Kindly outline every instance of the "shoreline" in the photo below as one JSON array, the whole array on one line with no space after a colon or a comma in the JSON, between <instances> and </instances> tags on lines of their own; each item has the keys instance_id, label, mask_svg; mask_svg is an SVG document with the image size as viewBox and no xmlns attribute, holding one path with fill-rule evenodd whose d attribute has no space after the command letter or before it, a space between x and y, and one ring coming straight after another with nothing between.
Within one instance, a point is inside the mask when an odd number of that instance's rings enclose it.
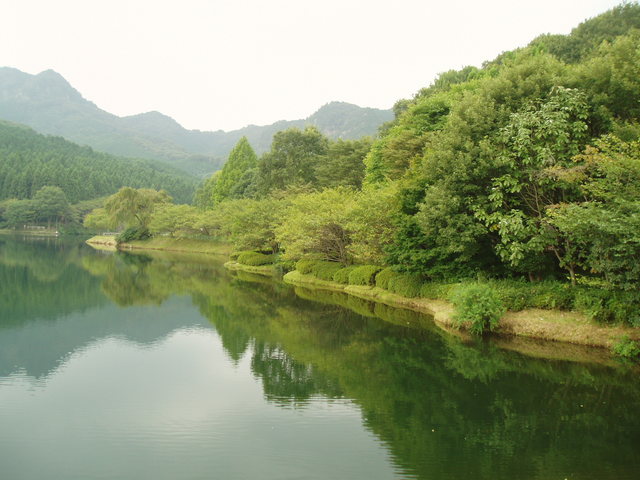
<instances>
[{"instance_id":1,"label":"shoreline","mask_svg":"<svg viewBox=\"0 0 640 480\"><path fill-rule=\"evenodd\" d=\"M499 327L490 335L500 342L507 343L511 340L541 342L552 342L547 350L551 351L558 346L565 345L586 348L598 348L597 356L602 356L602 349L609 350L623 335L628 335L634 340L640 340L640 329L618 326L600 326L579 312L556 310L530 309L516 312L509 311L501 318ZM443 330L455 335L467 335L464 331L456 328L452 319L454 311L453 305L447 301L423 298L407 298L377 287L350 285L346 285L331 281L320 280L315 277L292 271L282 277L282 281L294 286L339 292L366 300L384 304L391 307L410 310L432 316L435 324ZM165 237L122 244L116 248L115 237L95 236L85 242L100 249L121 250L148 250L205 254L228 255L233 250L231 245L192 239L176 239ZM278 271L273 265L251 266L228 260L223 266L230 271L240 271L270 277L276 276Z\"/></svg>"},{"instance_id":2,"label":"shoreline","mask_svg":"<svg viewBox=\"0 0 640 480\"><path fill-rule=\"evenodd\" d=\"M629 327L598 325L582 314L570 311L534 309L528 309L516 312L509 311L501 318L499 327L490 334L503 337L507 336L573 344L588 347L593 347L610 349L617 340L625 334L637 341L640 337L640 330ZM327 290L338 291L364 299L382 303L397 308L403 308L431 315L435 323L446 330L458 330L453 321L454 308L452 304L443 300L420 298L413 299L398 295L377 287L367 286L345 285L330 281L326 281L294 271L288 273L283 277L283 281L296 286L313 287Z\"/></svg>"},{"instance_id":3,"label":"shoreline","mask_svg":"<svg viewBox=\"0 0 640 480\"><path fill-rule=\"evenodd\" d=\"M164 237L154 238L147 240L139 240L118 245L114 236L97 235L88 239L85 243L114 251L141 250L204 254L223 255L229 255L233 249L232 245L211 241Z\"/></svg>"}]
</instances>

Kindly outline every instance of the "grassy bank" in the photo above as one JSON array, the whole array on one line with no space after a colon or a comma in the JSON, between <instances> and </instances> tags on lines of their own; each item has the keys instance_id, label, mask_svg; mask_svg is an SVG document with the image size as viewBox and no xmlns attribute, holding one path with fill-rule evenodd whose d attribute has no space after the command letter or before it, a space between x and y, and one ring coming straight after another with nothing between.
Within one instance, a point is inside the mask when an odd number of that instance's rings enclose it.
<instances>
[{"instance_id":1,"label":"grassy bank","mask_svg":"<svg viewBox=\"0 0 640 480\"><path fill-rule=\"evenodd\" d=\"M570 303L559 301L562 296L555 294L550 286L505 284L499 286L489 283L498 291L510 309L503 314L494 332L500 337L514 337L565 342L576 345L607 348L611 349L623 336L640 342L640 329L619 324L607 325L598 322L584 313L570 310ZM455 308L448 298L457 285L441 285L435 284L418 286L406 282L406 278L396 277L376 267L367 266L340 268L336 265L327 265L323 262L302 263L297 266L309 271L304 273L298 270L287 273L283 278L285 282L293 285L338 292L392 307L406 309L431 315L438 326L452 333L458 332L455 320ZM250 252L231 255L232 245L193 239L160 237L147 240L122 244L117 247L124 250L156 250L160 251L230 255L235 259L225 263L226 269L273 277L281 270L274 263L250 265L236 261L238 256L247 258L248 262L263 263L267 256ZM115 237L96 236L86 242L100 248L116 248ZM341 282L318 277L332 278L339 270L343 270L343 275L338 274L336 278L342 278ZM533 308L541 305L546 308ZM380 283L388 288L381 288Z\"/></svg>"},{"instance_id":2,"label":"grassy bank","mask_svg":"<svg viewBox=\"0 0 640 480\"><path fill-rule=\"evenodd\" d=\"M117 244L114 236L94 236L85 242L93 246L107 246L124 250L155 250L173 252L196 253L200 253L220 255L229 255L233 249L231 245L213 241L185 238L156 237L146 240L138 240L126 243Z\"/></svg>"},{"instance_id":3,"label":"grassy bank","mask_svg":"<svg viewBox=\"0 0 640 480\"><path fill-rule=\"evenodd\" d=\"M234 261L229 261L224 264L224 267L230 270L234 271L238 271L261 275L264 276L273 276L277 275L279 271L274 264L264 265L247 265Z\"/></svg>"},{"instance_id":4,"label":"grassy bank","mask_svg":"<svg viewBox=\"0 0 640 480\"><path fill-rule=\"evenodd\" d=\"M524 309L516 312L508 311L503 315L497 328L494 332L499 335L506 335L572 343L577 345L610 348L624 336L640 341L640 329L622 326L603 326L581 313L569 311L538 309ZM436 323L447 330L455 329L454 308L451 303L441 299L417 298L410 298L396 294L375 286L347 285L332 281L319 279L311 275L306 275L296 271L286 273L283 280L290 284L344 292L350 295L395 307L409 309L432 315Z\"/></svg>"}]
</instances>

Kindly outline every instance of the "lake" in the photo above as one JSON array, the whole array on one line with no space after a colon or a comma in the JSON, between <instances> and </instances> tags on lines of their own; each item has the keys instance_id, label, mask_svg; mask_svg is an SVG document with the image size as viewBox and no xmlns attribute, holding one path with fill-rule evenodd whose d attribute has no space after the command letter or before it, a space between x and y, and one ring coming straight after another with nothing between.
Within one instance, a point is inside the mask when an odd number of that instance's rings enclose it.
<instances>
[{"instance_id":1,"label":"lake","mask_svg":"<svg viewBox=\"0 0 640 480\"><path fill-rule=\"evenodd\" d=\"M96 251L78 241L0 236L0 474L3 479L400 479L637 479L640 468L640 385L637 367L615 361L595 363L537 358L513 351L497 339L471 341L438 329L429 317L335 293L293 288L273 279L225 271L221 257ZM538 353L555 350L552 346L532 343L527 348Z\"/></svg>"}]
</instances>

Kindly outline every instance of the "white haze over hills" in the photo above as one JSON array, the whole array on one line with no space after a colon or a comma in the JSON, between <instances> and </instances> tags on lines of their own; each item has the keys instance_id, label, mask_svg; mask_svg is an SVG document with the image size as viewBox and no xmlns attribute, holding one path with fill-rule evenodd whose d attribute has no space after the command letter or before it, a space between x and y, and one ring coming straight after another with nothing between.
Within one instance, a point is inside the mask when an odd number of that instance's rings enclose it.
<instances>
[{"instance_id":1,"label":"white haze over hills","mask_svg":"<svg viewBox=\"0 0 640 480\"><path fill-rule=\"evenodd\" d=\"M157 111L123 117L116 116L99 108L93 103L86 99L59 74L51 69L35 75L27 74L16 69L4 67L0 69L0 119L28 125L40 133L58 135L79 144L92 146L96 150L123 156L161 160L190 173L201 176L208 174L220 167L228 153L242 136L246 136L258 153L268 150L274 133L287 128L314 125L326 135L332 138L353 139L375 134L379 126L393 117L392 111L360 107L342 102L333 102L322 107L313 114L304 119L289 121L281 121L265 126L251 126L228 132L207 132L185 129L172 118Z\"/></svg>"},{"instance_id":2,"label":"white haze over hills","mask_svg":"<svg viewBox=\"0 0 640 480\"><path fill-rule=\"evenodd\" d=\"M477 64L527 43L541 33L567 33L580 22L619 4L619 0L550 0L524 1L502 0L451 0L443 3L420 0L325 0L321 2L290 0L184 0L180 2L160 2L149 0L111 0L105 3L82 0L24 0L5 3L0 20L0 63L34 74L53 68L103 110L122 116L159 110L188 128L213 131L236 129L250 124L267 125L281 119L303 119L320 106L336 100L388 110L398 98L406 98L430 83L439 72Z\"/></svg>"}]
</instances>

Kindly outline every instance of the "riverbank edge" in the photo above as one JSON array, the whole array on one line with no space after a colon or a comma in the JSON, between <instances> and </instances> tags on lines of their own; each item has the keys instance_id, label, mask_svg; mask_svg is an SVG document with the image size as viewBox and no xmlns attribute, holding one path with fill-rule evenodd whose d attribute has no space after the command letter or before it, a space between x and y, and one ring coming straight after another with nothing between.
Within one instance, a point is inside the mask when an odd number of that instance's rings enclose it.
<instances>
[{"instance_id":1,"label":"riverbank edge","mask_svg":"<svg viewBox=\"0 0 640 480\"><path fill-rule=\"evenodd\" d=\"M591 321L584 315L577 312L554 310L529 309L517 312L507 312L501 319L499 328L494 333L500 336L507 336L592 347L608 350L625 335L634 340L640 340L640 329L616 326L600 326ZM283 281L291 285L337 291L367 300L382 303L392 307L408 309L433 316L436 325L451 333L456 331L453 320L453 304L443 300L404 297L376 287L346 285L321 279L295 271L284 274ZM91 245L105 248L127 250L151 250L193 253L213 253L219 255L231 254L231 245L196 240L163 238L140 241L117 245L114 237L104 236L95 236L85 242ZM239 271L273 277L278 273L273 265L251 266L230 261L223 264L228 270Z\"/></svg>"},{"instance_id":2,"label":"riverbank edge","mask_svg":"<svg viewBox=\"0 0 640 480\"><path fill-rule=\"evenodd\" d=\"M626 335L635 340L640 339L640 331L629 327L613 326L600 326L589 320L585 315L575 312L555 310L528 309L517 312L508 312L501 318L499 327L492 333L505 336L523 337L540 340L575 344L585 346L610 349L622 337ZM346 285L323 280L295 271L285 274L282 281L292 285L338 291L364 299L382 303L392 307L408 309L431 315L437 325L448 331L456 329L453 319L454 309L452 304L443 300L420 298L408 298L387 291L378 287L366 286Z\"/></svg>"},{"instance_id":3,"label":"riverbank edge","mask_svg":"<svg viewBox=\"0 0 640 480\"><path fill-rule=\"evenodd\" d=\"M234 261L229 261L224 264L224 266L226 269L234 271L241 271L259 275L272 277L276 275L278 271L273 264L257 266L244 265Z\"/></svg>"},{"instance_id":4,"label":"riverbank edge","mask_svg":"<svg viewBox=\"0 0 640 480\"><path fill-rule=\"evenodd\" d=\"M230 244L200 240L163 237L118 244L113 236L98 235L86 240L86 243L94 247L108 248L114 250L147 250L186 253L211 254L214 255L228 255L232 252L233 248Z\"/></svg>"}]
</instances>

